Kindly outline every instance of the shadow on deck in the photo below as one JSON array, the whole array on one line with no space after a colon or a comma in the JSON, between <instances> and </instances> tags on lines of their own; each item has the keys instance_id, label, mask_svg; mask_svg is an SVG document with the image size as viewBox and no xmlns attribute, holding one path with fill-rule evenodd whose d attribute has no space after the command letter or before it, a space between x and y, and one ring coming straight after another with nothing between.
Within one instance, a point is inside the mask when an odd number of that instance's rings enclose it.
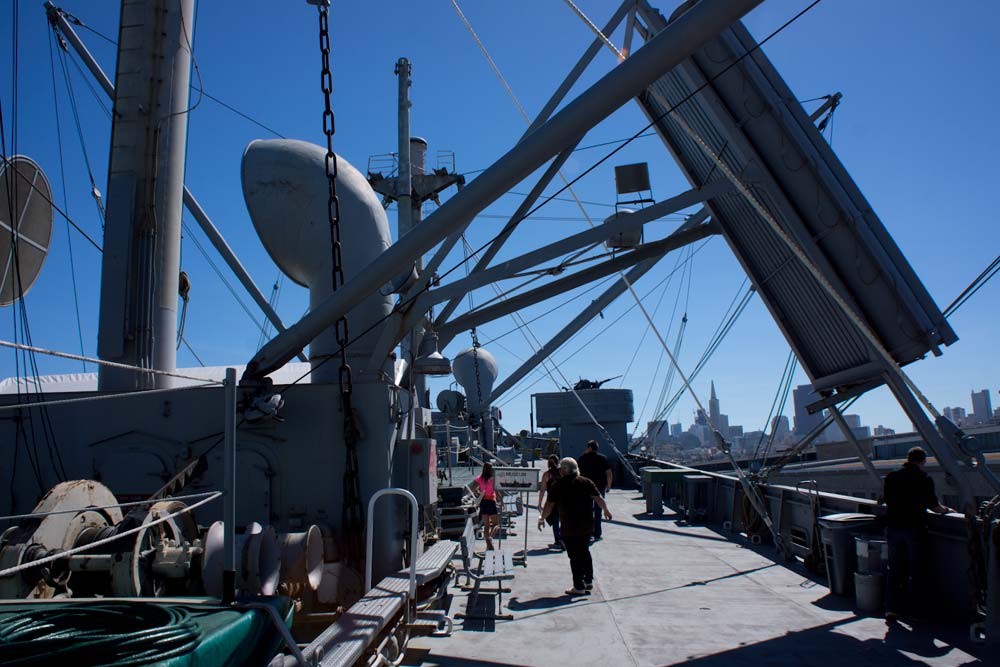
<instances>
[{"instance_id":1,"label":"shadow on deck","mask_svg":"<svg viewBox=\"0 0 1000 667\"><path fill-rule=\"evenodd\" d=\"M750 544L745 538L705 525L685 523L675 515L654 518L634 513L641 508L632 491L609 493L608 500L616 519L605 524L604 540L591 547L595 565L595 591L588 597L572 597L562 592L571 583L566 555L544 549L551 533L534 531L533 516L529 519L529 566L518 569L503 611L513 614L513 621L485 621L490 627L457 625L452 637L413 640L402 664L425 667L506 667L510 665L669 665L683 662L701 666L756 665L886 667L897 665L927 665L938 667L991 664L991 649L969 642L965 627L935 624L885 626L883 619L856 615L851 600L829 595L825 579L808 572L800 562L785 563L771 546ZM457 594L454 612L465 607L466 597Z\"/></svg>"}]
</instances>

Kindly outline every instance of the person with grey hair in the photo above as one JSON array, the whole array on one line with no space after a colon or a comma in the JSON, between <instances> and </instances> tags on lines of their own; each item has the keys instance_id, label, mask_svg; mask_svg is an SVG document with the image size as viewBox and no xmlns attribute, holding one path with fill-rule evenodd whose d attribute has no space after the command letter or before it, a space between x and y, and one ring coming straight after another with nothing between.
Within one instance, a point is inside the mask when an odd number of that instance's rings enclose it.
<instances>
[{"instance_id":1,"label":"person with grey hair","mask_svg":"<svg viewBox=\"0 0 1000 667\"><path fill-rule=\"evenodd\" d=\"M612 520L612 515L604 499L592 481L579 474L579 467L575 459L567 457L562 459L559 464L560 476L552 485L538 521L538 529L542 530L550 513L558 509L562 540L570 561L574 586L566 591L567 595L587 595L593 587L593 564L589 548L591 535L594 527L592 509L595 502L600 506L607 520Z\"/></svg>"}]
</instances>

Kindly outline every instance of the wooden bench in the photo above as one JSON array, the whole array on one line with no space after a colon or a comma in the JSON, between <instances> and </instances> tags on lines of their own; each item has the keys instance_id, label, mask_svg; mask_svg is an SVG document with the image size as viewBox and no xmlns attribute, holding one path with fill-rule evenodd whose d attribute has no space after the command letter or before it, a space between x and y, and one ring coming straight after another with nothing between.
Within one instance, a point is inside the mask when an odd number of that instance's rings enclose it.
<instances>
[{"instance_id":1,"label":"wooden bench","mask_svg":"<svg viewBox=\"0 0 1000 667\"><path fill-rule=\"evenodd\" d=\"M386 628L395 625L396 619L405 609L411 571L407 568L382 580L353 605L333 624L316 637L303 652L306 658L324 667L348 667L355 664L376 641ZM416 578L418 588L434 581L443 575L459 549L459 543L452 541L440 541L427 550L417 561ZM286 660L284 664L295 664Z\"/></svg>"},{"instance_id":2,"label":"wooden bench","mask_svg":"<svg viewBox=\"0 0 1000 667\"><path fill-rule=\"evenodd\" d=\"M472 583L469 599L469 606L473 606L480 591L480 587L483 582L497 581L498 605L498 610L502 608L503 582L514 578L514 572L511 554L503 549L485 552L484 556L480 557L478 567L474 568L471 561L475 555L474 549L476 537L471 519L466 522L466 527L459 542L460 546L463 568L461 573L466 576L466 585ZM464 618L475 618L477 617L466 613ZM501 618L498 615L492 618Z\"/></svg>"}]
</instances>

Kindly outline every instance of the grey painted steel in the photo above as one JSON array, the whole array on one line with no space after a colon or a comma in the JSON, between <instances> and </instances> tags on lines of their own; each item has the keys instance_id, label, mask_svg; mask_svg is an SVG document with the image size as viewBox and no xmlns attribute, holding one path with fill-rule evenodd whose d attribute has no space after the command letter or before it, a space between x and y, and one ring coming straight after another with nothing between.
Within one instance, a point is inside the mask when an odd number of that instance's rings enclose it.
<instances>
[{"instance_id":1,"label":"grey painted steel","mask_svg":"<svg viewBox=\"0 0 1000 667\"><path fill-rule=\"evenodd\" d=\"M420 206L411 196L413 188L412 175L410 120L410 102L409 97L411 65L406 58L399 58L394 69L398 79L397 141L398 147L398 174L395 180L397 207L397 240L401 239L411 231L415 214L414 205ZM400 344L400 356L412 367L417 344L414 340L414 333L412 329L404 332ZM414 438L416 410L422 396L422 392L415 392L411 390L410 410L404 427L407 438ZM366 584L366 591L371 587ZM382 363L381 359L375 363Z\"/></svg>"},{"instance_id":2,"label":"grey painted steel","mask_svg":"<svg viewBox=\"0 0 1000 667\"><path fill-rule=\"evenodd\" d=\"M626 282L620 278L553 336L519 367L505 378L494 390L494 398L501 396L552 354L572 336L623 293L627 290ZM633 284L657 264L669 251L660 255L643 261L632 268L626 275L629 284Z\"/></svg>"},{"instance_id":3,"label":"grey painted steel","mask_svg":"<svg viewBox=\"0 0 1000 667\"><path fill-rule=\"evenodd\" d=\"M120 30L108 182L108 201L102 267L98 351L100 359L171 372L176 366L176 335L183 181L188 114L193 12L194 0L166 0L162 3L123 3ZM102 390L129 390L170 387L170 377L102 366L99 371L99 385Z\"/></svg>"},{"instance_id":4,"label":"grey painted steel","mask_svg":"<svg viewBox=\"0 0 1000 667\"><path fill-rule=\"evenodd\" d=\"M215 225L186 185L183 189L183 203L244 288L278 332L286 330L283 323L266 298L260 290ZM48 1L46 7L47 11L55 15L58 26L107 95L113 100L115 92L113 84L62 14ZM308 360L301 352L298 356L301 361Z\"/></svg>"},{"instance_id":5,"label":"grey painted steel","mask_svg":"<svg viewBox=\"0 0 1000 667\"><path fill-rule=\"evenodd\" d=\"M501 233L478 259L470 274L474 274L484 270L498 253L546 188L568 159L579 142L577 142L565 149L554 158L544 173L516 210L504 227ZM442 308L435 321L435 325L439 326L448 320L462 300L463 295L456 295Z\"/></svg>"},{"instance_id":6,"label":"grey painted steel","mask_svg":"<svg viewBox=\"0 0 1000 667\"><path fill-rule=\"evenodd\" d=\"M529 291L510 297L499 303L464 314L444 325L439 331L443 347L459 332L498 318L588 283L629 268L639 262L652 258L658 258L670 251L719 232L712 224L703 224L694 228L673 234L665 239L647 244L601 264L587 268Z\"/></svg>"},{"instance_id":7,"label":"grey painted steel","mask_svg":"<svg viewBox=\"0 0 1000 667\"><path fill-rule=\"evenodd\" d=\"M372 588L373 549L374 535L374 508L379 498L388 495L398 495L406 498L409 502L411 510L411 523L409 552L411 563L409 574L409 581L408 594L411 601L416 598L416 579L418 558L417 545L419 523L419 507L416 497L410 491L400 488L385 488L374 493L369 500L367 508L367 534L365 584L364 593L367 594Z\"/></svg>"},{"instance_id":8,"label":"grey painted steel","mask_svg":"<svg viewBox=\"0 0 1000 667\"><path fill-rule=\"evenodd\" d=\"M758 50L722 74L724 69L757 44L741 24L735 24L691 55L640 97L640 106L656 123L657 130L692 183L725 178L709 155L668 112L663 103L674 105L708 81L712 82L674 112L726 163L730 170L753 182L753 193L871 328L898 362L905 364L957 338L862 194L762 51ZM745 199L733 197L709 204L714 217L722 226L728 243L752 280L812 380L821 381L827 376L865 366L875 357L867 341L804 266L793 260L788 249ZM673 25L645 5L639 9L654 34Z\"/></svg>"},{"instance_id":9,"label":"grey painted steel","mask_svg":"<svg viewBox=\"0 0 1000 667\"><path fill-rule=\"evenodd\" d=\"M70 44L79 55L109 97L114 98L115 91L114 86L103 70L98 64L69 23L65 18L63 12L48 0L44 6L50 21L54 16L55 24L66 37Z\"/></svg>"},{"instance_id":10,"label":"grey painted steel","mask_svg":"<svg viewBox=\"0 0 1000 667\"><path fill-rule=\"evenodd\" d=\"M645 224L718 196L730 190L728 183L720 182L700 189L696 188L633 213L619 216L615 221L593 227L546 246L511 259L429 292L424 298L430 303L436 303L448 298L463 296L472 290L509 277L520 271L528 269L542 262L556 258L592 243L601 242L618 234L641 228Z\"/></svg>"},{"instance_id":11,"label":"grey painted steel","mask_svg":"<svg viewBox=\"0 0 1000 667\"><path fill-rule=\"evenodd\" d=\"M223 567L224 575L224 582L236 582L236 542L235 537L236 515L236 497L237 483L236 474L237 426L236 422L237 404L237 386L236 369L227 367L225 376L224 395L224 477L223 520L224 524L223 551ZM226 598L231 600L232 591L223 591Z\"/></svg>"},{"instance_id":12,"label":"grey painted steel","mask_svg":"<svg viewBox=\"0 0 1000 667\"><path fill-rule=\"evenodd\" d=\"M409 113L410 105L409 95L411 66L407 58L401 58L397 61L395 72L398 78L398 175L396 179L398 227L398 237L402 239L411 229L412 199L410 119Z\"/></svg>"},{"instance_id":13,"label":"grey painted steel","mask_svg":"<svg viewBox=\"0 0 1000 667\"><path fill-rule=\"evenodd\" d=\"M292 280L309 288L310 307L315 308L332 293L331 273L332 253L327 204L328 185L325 168L326 148L302 141L278 139L252 141L245 151L241 167L244 196L251 219L269 255ZM391 244L387 215L365 177L342 157L338 156L338 194L342 219L350 223L341 226L344 278L348 284L369 264L381 256ZM352 307L347 315L350 345L347 350L348 359L369 358L377 339L376 335L360 336L361 332L378 326L392 310L391 296L373 289ZM337 382L339 363L324 363L332 355L337 356L340 348L331 322L310 344L309 357L313 367L312 382Z\"/></svg>"},{"instance_id":14,"label":"grey painted steel","mask_svg":"<svg viewBox=\"0 0 1000 667\"><path fill-rule=\"evenodd\" d=\"M830 407L830 412L834 420L839 426L845 437L857 451L859 460L860 460L878 488L881 487L882 479L872 463L871 459L861 446L852 430L844 418L838 406L834 405Z\"/></svg>"},{"instance_id":15,"label":"grey painted steel","mask_svg":"<svg viewBox=\"0 0 1000 667\"><path fill-rule=\"evenodd\" d=\"M588 129L604 119L699 46L758 4L761 0L703 0L695 6L536 130L424 221L419 227L395 244L340 289L290 328L267 343L248 363L247 379L259 378L284 364L321 332L373 290L386 283L403 266L432 248L554 155L580 138Z\"/></svg>"},{"instance_id":16,"label":"grey painted steel","mask_svg":"<svg viewBox=\"0 0 1000 667\"><path fill-rule=\"evenodd\" d=\"M558 348L619 296L657 264L675 246L670 246L661 254L642 261L611 286L567 324L500 384L493 391L494 400L507 391L545 359L555 352ZM702 209L686 221L671 237L697 228L699 224L708 231L708 225L701 224L707 215L707 211Z\"/></svg>"}]
</instances>

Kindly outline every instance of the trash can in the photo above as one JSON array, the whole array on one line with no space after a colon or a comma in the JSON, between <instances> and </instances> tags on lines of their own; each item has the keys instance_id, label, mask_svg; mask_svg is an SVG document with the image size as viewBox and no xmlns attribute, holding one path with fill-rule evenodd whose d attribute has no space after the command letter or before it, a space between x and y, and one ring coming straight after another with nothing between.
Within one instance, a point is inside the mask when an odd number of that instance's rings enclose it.
<instances>
[{"instance_id":1,"label":"trash can","mask_svg":"<svg viewBox=\"0 0 1000 667\"><path fill-rule=\"evenodd\" d=\"M879 614L884 610L884 575L880 573L866 573L855 572L854 579L856 605L859 610L865 612Z\"/></svg>"},{"instance_id":2,"label":"trash can","mask_svg":"<svg viewBox=\"0 0 1000 667\"><path fill-rule=\"evenodd\" d=\"M855 537L872 534L878 525L878 519L875 515L858 513L840 513L820 517L819 521L829 586L833 594L850 597L854 594L853 576L857 569Z\"/></svg>"},{"instance_id":3,"label":"trash can","mask_svg":"<svg viewBox=\"0 0 1000 667\"><path fill-rule=\"evenodd\" d=\"M642 494L645 500L646 508L646 513L650 514L654 512L654 504L651 491L652 485L652 471L659 470L658 466L644 466L640 470L642 489Z\"/></svg>"},{"instance_id":4,"label":"trash can","mask_svg":"<svg viewBox=\"0 0 1000 667\"><path fill-rule=\"evenodd\" d=\"M708 516L710 499L709 491L712 478L705 475L687 475L684 479L684 505L686 520L691 521L699 521L704 519Z\"/></svg>"},{"instance_id":5,"label":"trash can","mask_svg":"<svg viewBox=\"0 0 1000 667\"><path fill-rule=\"evenodd\" d=\"M855 541L857 564L857 572L864 574L883 574L885 566L888 560L888 543L879 537L873 536L856 536Z\"/></svg>"}]
</instances>

